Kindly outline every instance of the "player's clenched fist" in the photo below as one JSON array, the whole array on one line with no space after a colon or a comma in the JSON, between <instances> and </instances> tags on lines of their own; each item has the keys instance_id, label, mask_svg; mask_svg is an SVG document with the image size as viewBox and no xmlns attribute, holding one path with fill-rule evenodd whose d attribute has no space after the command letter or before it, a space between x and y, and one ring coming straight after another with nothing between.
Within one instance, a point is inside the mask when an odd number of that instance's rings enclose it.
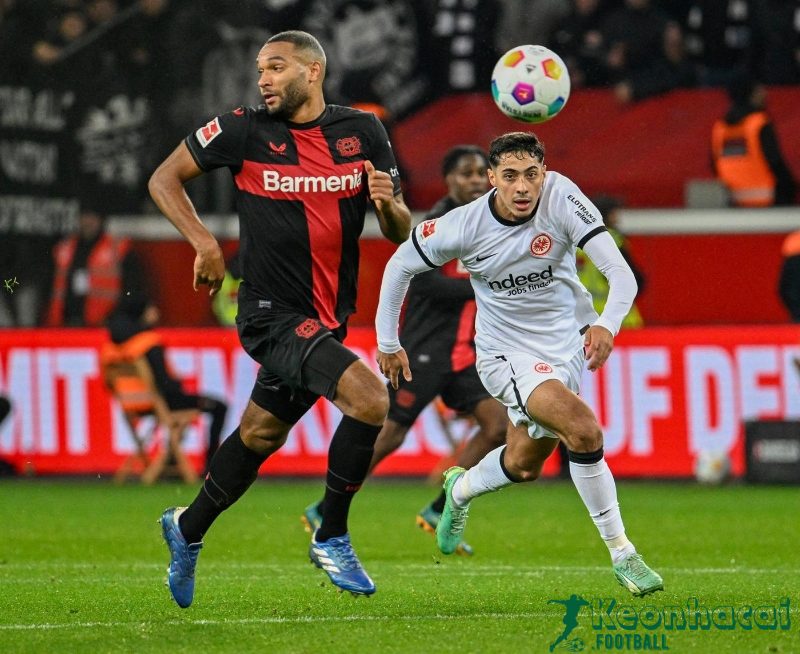
<instances>
[{"instance_id":1,"label":"player's clenched fist","mask_svg":"<svg viewBox=\"0 0 800 654\"><path fill-rule=\"evenodd\" d=\"M390 175L386 172L377 170L368 159L364 163L364 169L367 174L367 180L370 199L375 203L388 202L392 200L394 196L394 185Z\"/></svg>"},{"instance_id":2,"label":"player's clenched fist","mask_svg":"<svg viewBox=\"0 0 800 654\"><path fill-rule=\"evenodd\" d=\"M195 292L201 284L209 286L210 290L209 294L213 296L220 290L225 273L225 264L222 251L218 245L205 250L198 250L194 264L194 281L193 285Z\"/></svg>"}]
</instances>

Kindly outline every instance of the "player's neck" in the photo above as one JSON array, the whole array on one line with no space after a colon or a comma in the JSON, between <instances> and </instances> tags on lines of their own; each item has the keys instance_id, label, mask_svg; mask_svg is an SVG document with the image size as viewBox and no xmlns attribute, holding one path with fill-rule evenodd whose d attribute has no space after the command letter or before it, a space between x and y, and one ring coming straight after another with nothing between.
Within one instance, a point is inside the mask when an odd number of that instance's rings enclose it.
<instances>
[{"instance_id":1,"label":"player's neck","mask_svg":"<svg viewBox=\"0 0 800 654\"><path fill-rule=\"evenodd\" d=\"M300 124L311 122L317 119L322 114L325 109L325 103L323 95L314 98L310 98L289 118L290 122Z\"/></svg>"}]
</instances>

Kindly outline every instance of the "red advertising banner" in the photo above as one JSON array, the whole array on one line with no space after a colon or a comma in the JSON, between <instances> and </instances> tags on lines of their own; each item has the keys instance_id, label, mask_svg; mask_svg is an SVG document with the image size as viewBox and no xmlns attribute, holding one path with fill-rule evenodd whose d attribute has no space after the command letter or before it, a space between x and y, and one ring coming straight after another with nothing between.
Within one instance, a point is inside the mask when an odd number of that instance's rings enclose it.
<instances>
[{"instance_id":1,"label":"red advertising banner","mask_svg":"<svg viewBox=\"0 0 800 654\"><path fill-rule=\"evenodd\" d=\"M583 397L595 410L605 431L605 454L618 477L683 477L692 475L696 452L707 450L729 453L735 475L743 474L743 421L758 419L800 419L800 377L794 362L800 355L800 330L793 326L750 327L654 328L624 332L617 338L614 353L601 371L584 375ZM0 427L0 456L21 471L33 474L111 474L134 449L131 435L118 407L102 383L98 352L108 336L101 330L0 330L0 393L12 400L13 413ZM189 390L224 398L230 407L224 433L233 431L248 400L257 366L240 348L235 331L222 329L172 329L163 331L169 364ZM469 436L473 427L466 420L446 420L430 406L411 430L402 448L379 467L378 474L426 475L452 453L454 444ZM262 472L279 475L324 475L327 447L341 414L329 403L321 400L295 427L286 445L264 465ZM185 433L184 448L198 469L202 460L207 425L201 417ZM371 328L352 329L347 344L374 367L375 336ZM555 455L544 472L551 475L558 467Z\"/></svg>"}]
</instances>

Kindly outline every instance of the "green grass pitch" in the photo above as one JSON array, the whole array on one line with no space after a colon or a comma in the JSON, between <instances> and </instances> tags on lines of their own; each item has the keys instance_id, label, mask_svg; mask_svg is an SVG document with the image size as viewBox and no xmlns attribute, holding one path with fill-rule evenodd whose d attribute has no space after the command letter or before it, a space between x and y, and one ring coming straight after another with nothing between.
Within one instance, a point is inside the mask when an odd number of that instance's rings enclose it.
<instances>
[{"instance_id":1,"label":"green grass pitch","mask_svg":"<svg viewBox=\"0 0 800 654\"><path fill-rule=\"evenodd\" d=\"M619 495L628 533L648 562L665 577L666 592L638 600L615 583L605 548L570 482L550 481L516 487L474 501L466 536L477 552L471 559L440 555L431 536L414 527L414 515L437 491L421 482L371 480L354 501L350 527L358 554L379 588L371 599L338 593L307 558L308 537L299 520L303 507L321 493L321 481L260 481L208 532L198 565L195 602L188 610L177 608L164 584L167 555L156 521L164 507L189 503L197 489L168 483L148 488L132 485L118 487L104 481L11 480L0 483L0 652L182 652L445 653L546 652L564 630L564 606L547 602L576 595L595 605L581 609L574 629L555 651L648 651L735 653L800 653L800 489L788 487L700 487L693 484L620 482ZM715 613L721 626L732 615L745 616L730 629L665 629L665 606L685 606L692 597ZM634 629L610 629L608 620L592 624L613 599L615 615L637 620ZM762 630L745 611L750 605L762 623L776 628Z\"/></svg>"}]
</instances>

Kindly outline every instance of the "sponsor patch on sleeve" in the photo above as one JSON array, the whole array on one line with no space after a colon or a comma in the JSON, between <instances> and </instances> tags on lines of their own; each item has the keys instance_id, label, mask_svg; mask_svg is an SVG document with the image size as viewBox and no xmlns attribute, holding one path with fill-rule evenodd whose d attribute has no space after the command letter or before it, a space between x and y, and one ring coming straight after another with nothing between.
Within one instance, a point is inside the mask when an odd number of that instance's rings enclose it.
<instances>
[{"instance_id":1,"label":"sponsor patch on sleeve","mask_svg":"<svg viewBox=\"0 0 800 654\"><path fill-rule=\"evenodd\" d=\"M421 240L425 240L426 239L435 233L436 225L436 220L429 220L421 223L419 231Z\"/></svg>"},{"instance_id":2,"label":"sponsor patch on sleeve","mask_svg":"<svg viewBox=\"0 0 800 654\"><path fill-rule=\"evenodd\" d=\"M208 144L222 132L218 116L197 130L195 134L196 138L203 148L207 147Z\"/></svg>"}]
</instances>

